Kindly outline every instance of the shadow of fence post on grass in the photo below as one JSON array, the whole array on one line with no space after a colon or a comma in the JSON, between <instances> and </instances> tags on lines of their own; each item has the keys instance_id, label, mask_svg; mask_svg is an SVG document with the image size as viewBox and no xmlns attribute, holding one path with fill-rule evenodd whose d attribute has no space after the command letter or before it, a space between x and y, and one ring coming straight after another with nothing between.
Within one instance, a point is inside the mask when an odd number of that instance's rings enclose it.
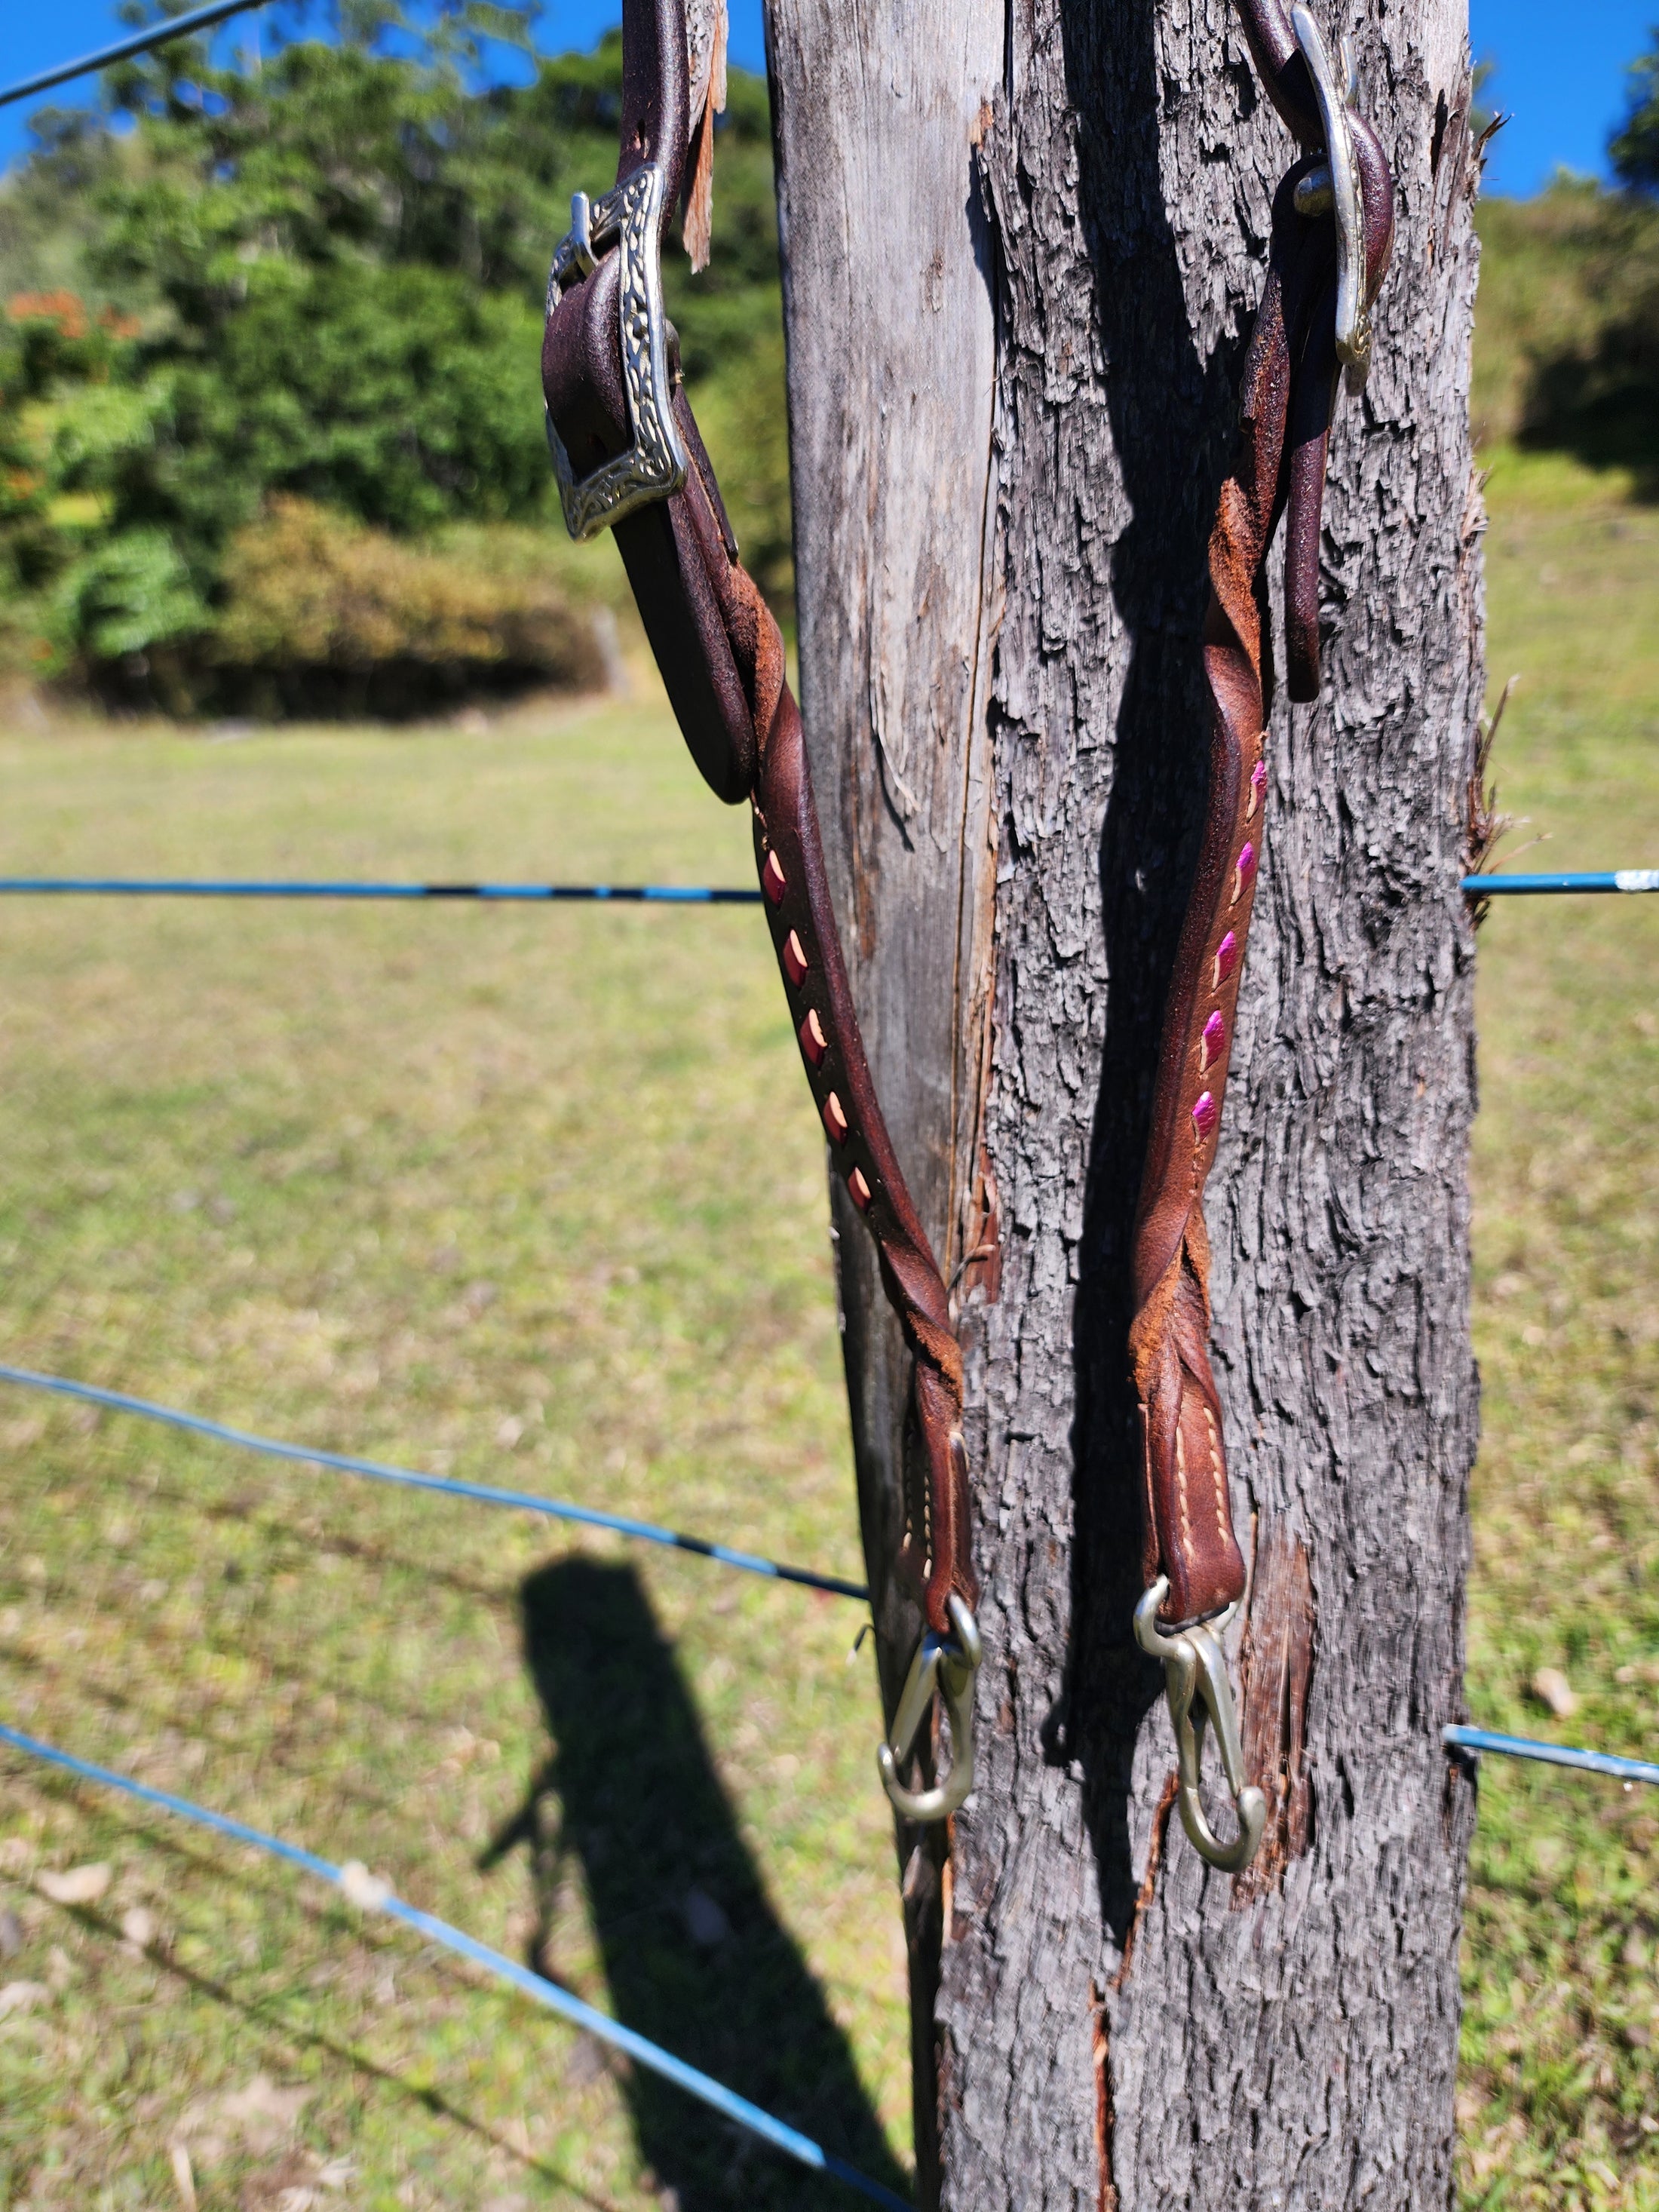
<instances>
[{"instance_id":1,"label":"shadow of fence post on grass","mask_svg":"<svg viewBox=\"0 0 1659 2212\"><path fill-rule=\"evenodd\" d=\"M520 1591L526 1662L545 1713L555 1747L520 1811L490 1844L483 1863L495 1863L521 1843L531 1848L539 1912L534 1964L557 1975L560 1961L546 1949L567 1870L580 1865L615 2015L905 2197L910 2192L822 1990L772 1905L716 1772L687 1686L634 1569L577 1556L536 1571ZM644 2160L683 2212L731 2212L852 2203L843 2185L811 2174L636 2066L621 2081Z\"/></svg>"}]
</instances>

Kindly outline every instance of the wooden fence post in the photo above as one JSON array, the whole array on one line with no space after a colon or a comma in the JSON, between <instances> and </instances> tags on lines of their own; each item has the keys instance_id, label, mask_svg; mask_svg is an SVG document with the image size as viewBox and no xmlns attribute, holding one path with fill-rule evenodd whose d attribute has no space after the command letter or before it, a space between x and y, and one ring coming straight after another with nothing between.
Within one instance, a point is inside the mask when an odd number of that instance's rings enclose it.
<instances>
[{"instance_id":1,"label":"wooden fence post","mask_svg":"<svg viewBox=\"0 0 1659 2212\"><path fill-rule=\"evenodd\" d=\"M1323 543L1326 681L1316 706L1273 709L1263 867L1209 1219L1235 1516L1255 1565L1244 1650L1247 1737L1273 1808L1264 1863L1239 1883L1205 1870L1169 1816L1171 1748L1155 1668L1133 1649L1139 1468L1126 1361L1129 1245L1158 1019L1194 854L1207 738L1198 658L1207 532L1233 432L1237 369L1261 283L1269 198L1291 153L1223 0L1021 0L1021 4L768 0L786 286L803 710L854 992L896 1146L957 1293L966 1343L983 1632L980 1784L950 1837L906 1838L921 2200L978 2212L1049 2208L1417 2207L1449 2202L1459 1921L1473 1788L1438 1743L1460 1701L1468 1480L1478 1415L1468 1322L1473 938L1458 889L1484 646L1478 499L1467 416L1476 172L1464 0L1361 0L1325 25L1354 37L1364 106L1395 167L1401 222L1365 397L1340 403ZM886 1696L908 1658L915 1619L888 1586L905 1370L861 1231L837 1216L849 1389Z\"/></svg>"}]
</instances>

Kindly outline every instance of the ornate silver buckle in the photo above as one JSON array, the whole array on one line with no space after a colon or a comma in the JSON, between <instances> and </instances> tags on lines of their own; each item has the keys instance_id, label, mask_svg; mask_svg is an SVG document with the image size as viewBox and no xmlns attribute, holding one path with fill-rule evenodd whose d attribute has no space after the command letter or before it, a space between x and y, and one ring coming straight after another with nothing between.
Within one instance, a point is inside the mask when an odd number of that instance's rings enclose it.
<instances>
[{"instance_id":1,"label":"ornate silver buckle","mask_svg":"<svg viewBox=\"0 0 1659 2212\"><path fill-rule=\"evenodd\" d=\"M1169 1592L1168 1577L1160 1576L1145 1593L1134 1612L1134 1634L1143 1650L1164 1662L1166 1694L1177 1748L1178 1807L1182 1824L1195 1849L1208 1863L1222 1871L1237 1872L1251 1863L1265 1827L1266 1802L1261 1790L1247 1782L1236 1712L1224 1656L1210 1626L1199 1624L1168 1635L1158 1627L1157 1615ZM1205 1718L1213 1723L1224 1778L1238 1817L1238 1833L1231 1844L1224 1844L1211 1829L1199 1797ZM1217 1632L1224 1632L1237 1608L1230 1606L1213 1626Z\"/></svg>"},{"instance_id":2,"label":"ornate silver buckle","mask_svg":"<svg viewBox=\"0 0 1659 2212\"><path fill-rule=\"evenodd\" d=\"M659 225L664 185L661 167L647 163L592 204L583 192L573 195L571 227L553 255L547 292L547 315L556 314L566 289L593 270L605 250L615 244L620 258L619 312L620 349L633 444L579 482L550 416L545 426L567 527L573 538L582 542L646 505L678 491L688 479L689 459L673 420L661 286Z\"/></svg>"},{"instance_id":3,"label":"ornate silver buckle","mask_svg":"<svg viewBox=\"0 0 1659 2212\"><path fill-rule=\"evenodd\" d=\"M1342 40L1342 84L1339 83L1316 22L1306 7L1298 4L1291 11L1296 42L1310 72L1325 136L1327 160L1299 182L1294 198L1298 212L1310 216L1334 210L1337 233L1338 272L1335 343L1351 394L1364 384L1370 362L1371 332L1365 296L1365 252L1360 179L1347 118L1358 93L1358 74L1348 40Z\"/></svg>"}]
</instances>

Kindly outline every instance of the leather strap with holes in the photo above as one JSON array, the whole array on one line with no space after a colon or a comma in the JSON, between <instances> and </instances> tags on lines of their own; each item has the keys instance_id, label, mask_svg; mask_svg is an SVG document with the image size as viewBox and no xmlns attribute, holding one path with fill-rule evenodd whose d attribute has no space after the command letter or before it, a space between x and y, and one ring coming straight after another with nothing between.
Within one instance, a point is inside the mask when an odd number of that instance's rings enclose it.
<instances>
[{"instance_id":1,"label":"leather strap with holes","mask_svg":"<svg viewBox=\"0 0 1659 2212\"><path fill-rule=\"evenodd\" d=\"M723 801L750 804L757 866L798 1044L835 1167L877 1242L883 1285L912 1352L914 1434L907 1439L907 1532L897 1565L935 1632L951 1633L948 1602L953 1593L972 1607L977 1595L970 1561L967 1470L961 1433L963 1365L940 1271L911 1200L883 1120L855 1016L828 884L798 708L786 680L782 637L757 586L743 568L711 466L672 359L673 421L690 463L684 487L617 520L613 532L679 726L700 771ZM709 101L690 116L690 86L717 76L698 52L709 9L703 0L689 28L683 0L624 0L620 184L649 163L663 173L659 240L666 233L694 143L689 230L693 247L706 250ZM541 366L550 420L574 475L583 478L629 448L633 433L619 333L617 252L611 252L575 283L551 288Z\"/></svg>"},{"instance_id":2,"label":"leather strap with holes","mask_svg":"<svg viewBox=\"0 0 1659 2212\"><path fill-rule=\"evenodd\" d=\"M1238 447L1220 493L1209 552L1211 592L1202 641L1212 734L1204 836L1166 1006L1134 1245L1131 1361L1142 1427L1145 1492L1144 1581L1169 1577L1159 1625L1170 1631L1215 1615L1243 1595L1246 1571L1231 1522L1219 1398L1210 1362L1210 1259L1201 1197L1217 1151L1242 969L1256 882L1268 781L1261 740L1272 688L1266 565L1273 533L1285 515L1287 690L1294 702L1319 696L1318 558L1327 450L1336 387L1337 247L1333 215L1298 211L1296 188L1317 168L1325 136L1310 72L1280 0L1237 0L1245 38L1273 106L1304 150L1274 195L1267 283L1244 363ZM1393 187L1380 144L1359 116L1349 114L1361 204L1366 307L1380 287L1393 240Z\"/></svg>"}]
</instances>

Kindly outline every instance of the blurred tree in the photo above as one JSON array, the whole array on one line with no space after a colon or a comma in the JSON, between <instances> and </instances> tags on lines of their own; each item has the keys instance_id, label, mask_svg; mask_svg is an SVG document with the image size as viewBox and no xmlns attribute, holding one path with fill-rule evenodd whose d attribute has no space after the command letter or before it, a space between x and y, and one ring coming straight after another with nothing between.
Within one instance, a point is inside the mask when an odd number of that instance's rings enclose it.
<instances>
[{"instance_id":1,"label":"blurred tree","mask_svg":"<svg viewBox=\"0 0 1659 2212\"><path fill-rule=\"evenodd\" d=\"M1659 30L1651 32L1650 51L1632 64L1629 72L1629 106L1624 125L1610 141L1609 154L1615 173L1629 190L1650 193L1659 191Z\"/></svg>"},{"instance_id":2,"label":"blurred tree","mask_svg":"<svg viewBox=\"0 0 1659 2212\"><path fill-rule=\"evenodd\" d=\"M1640 497L1652 497L1659 485L1659 209L1647 195L1608 191L1589 180L1559 175L1547 191L1527 201L1482 198L1476 215L1483 246L1472 410L1481 443L1516 438L1534 447L1571 451L1593 465L1627 468Z\"/></svg>"}]
</instances>

